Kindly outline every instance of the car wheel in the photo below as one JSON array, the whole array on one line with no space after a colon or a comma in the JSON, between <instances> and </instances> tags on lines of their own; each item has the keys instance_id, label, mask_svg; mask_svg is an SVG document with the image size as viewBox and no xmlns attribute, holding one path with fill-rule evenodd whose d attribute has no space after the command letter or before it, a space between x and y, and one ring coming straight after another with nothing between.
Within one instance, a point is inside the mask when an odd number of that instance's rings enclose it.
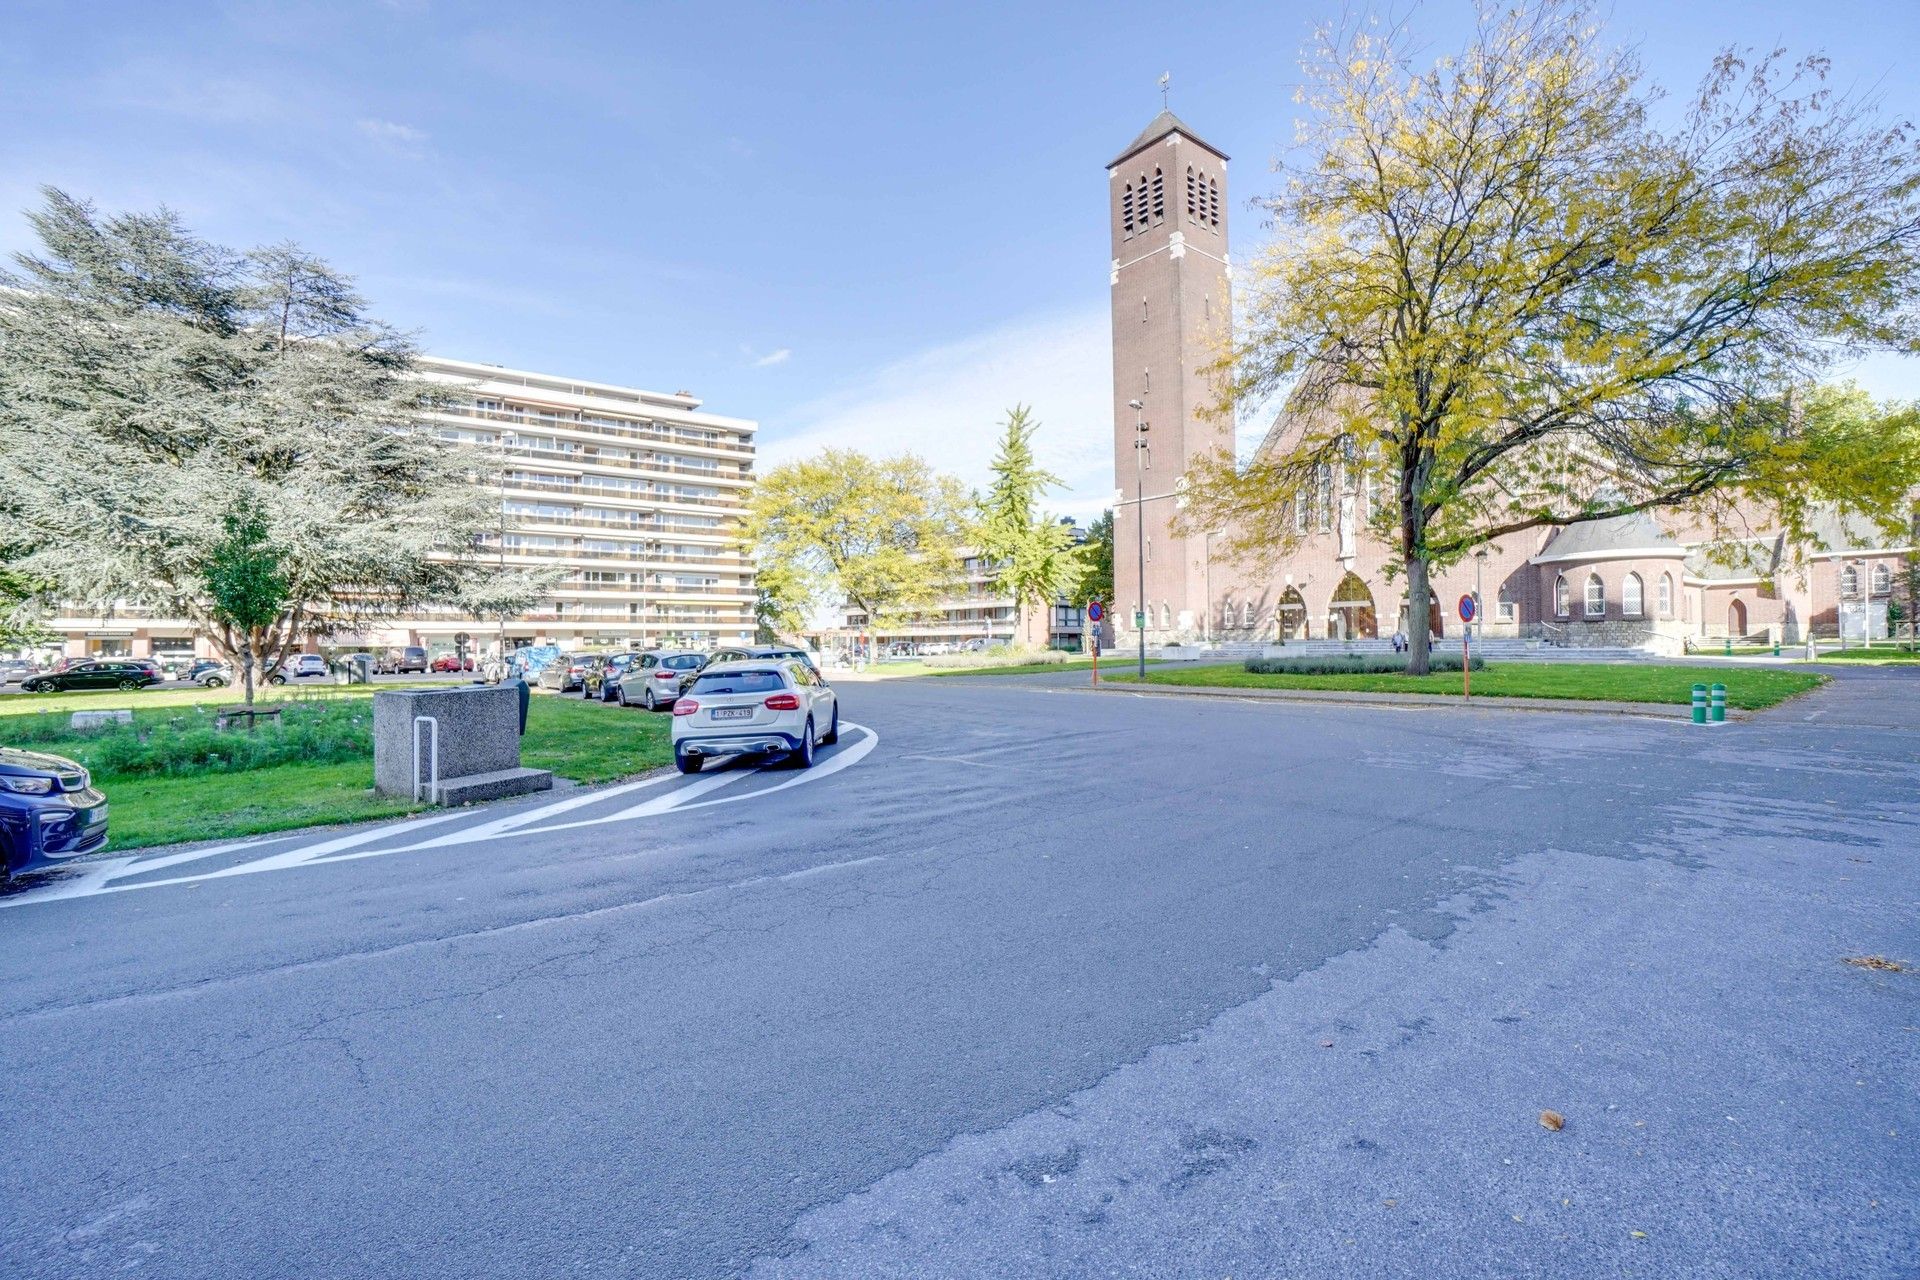
<instances>
[{"instance_id":1,"label":"car wheel","mask_svg":"<svg viewBox=\"0 0 1920 1280\"><path fill-rule=\"evenodd\" d=\"M205 688L220 688L225 686L228 682L225 678L218 676L211 676L202 681Z\"/></svg>"},{"instance_id":2,"label":"car wheel","mask_svg":"<svg viewBox=\"0 0 1920 1280\"><path fill-rule=\"evenodd\" d=\"M283 685L287 682L287 678L281 674L276 673L268 677L268 683L274 685Z\"/></svg>"},{"instance_id":3,"label":"car wheel","mask_svg":"<svg viewBox=\"0 0 1920 1280\"><path fill-rule=\"evenodd\" d=\"M651 712L658 710L658 708L652 687L648 687L643 691L642 706L646 711Z\"/></svg>"},{"instance_id":4,"label":"car wheel","mask_svg":"<svg viewBox=\"0 0 1920 1280\"><path fill-rule=\"evenodd\" d=\"M838 709L836 701L830 726L828 733L821 740L822 745L834 745L839 741L839 730Z\"/></svg>"},{"instance_id":5,"label":"car wheel","mask_svg":"<svg viewBox=\"0 0 1920 1280\"><path fill-rule=\"evenodd\" d=\"M117 687L122 691L133 691L139 687L140 682L132 679L123 679L118 682Z\"/></svg>"},{"instance_id":6,"label":"car wheel","mask_svg":"<svg viewBox=\"0 0 1920 1280\"><path fill-rule=\"evenodd\" d=\"M682 774L692 774L700 772L704 762L704 757L676 752L675 762L678 769Z\"/></svg>"},{"instance_id":7,"label":"car wheel","mask_svg":"<svg viewBox=\"0 0 1920 1280\"><path fill-rule=\"evenodd\" d=\"M812 767L815 759L815 725L810 715L805 723L801 737L801 746L790 754L788 761L790 768L805 769Z\"/></svg>"}]
</instances>

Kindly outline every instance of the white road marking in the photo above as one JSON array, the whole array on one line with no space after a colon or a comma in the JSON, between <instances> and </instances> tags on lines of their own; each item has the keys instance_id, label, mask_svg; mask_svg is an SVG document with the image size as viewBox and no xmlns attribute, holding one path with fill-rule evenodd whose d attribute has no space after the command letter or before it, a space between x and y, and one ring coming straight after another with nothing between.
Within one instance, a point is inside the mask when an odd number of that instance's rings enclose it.
<instances>
[{"instance_id":1,"label":"white road marking","mask_svg":"<svg viewBox=\"0 0 1920 1280\"><path fill-rule=\"evenodd\" d=\"M138 854L81 865L80 872L0 901L2 907L191 883L311 865L321 865L480 842L512 835L538 835L643 818L757 797L831 775L863 759L878 745L878 734L863 726L843 721L842 730L862 735L813 767L771 785L713 799L695 799L741 779L758 776L759 770L731 770L695 780L684 786L609 815L548 825L552 817L629 793L681 779L679 774L664 774L577 795L411 843L404 843L410 834L475 815L466 809L444 812L346 833L314 844L300 845L257 859L199 873L148 880L129 879L156 870L286 840L287 836L271 836L186 851L141 861ZM395 838L404 842L374 849L360 847Z\"/></svg>"}]
</instances>

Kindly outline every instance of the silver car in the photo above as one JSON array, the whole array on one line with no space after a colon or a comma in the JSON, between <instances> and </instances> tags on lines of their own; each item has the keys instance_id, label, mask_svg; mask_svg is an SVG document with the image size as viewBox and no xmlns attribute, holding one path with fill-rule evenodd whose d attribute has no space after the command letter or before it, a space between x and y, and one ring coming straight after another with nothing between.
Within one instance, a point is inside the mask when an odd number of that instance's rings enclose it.
<instances>
[{"instance_id":1,"label":"silver car","mask_svg":"<svg viewBox=\"0 0 1920 1280\"><path fill-rule=\"evenodd\" d=\"M705 669L673 705L672 738L676 764L682 773L697 773L707 760L732 756L785 754L790 765L802 769L813 765L816 746L837 743L839 731L838 697L822 676L802 661L761 659L716 664Z\"/></svg>"}]
</instances>

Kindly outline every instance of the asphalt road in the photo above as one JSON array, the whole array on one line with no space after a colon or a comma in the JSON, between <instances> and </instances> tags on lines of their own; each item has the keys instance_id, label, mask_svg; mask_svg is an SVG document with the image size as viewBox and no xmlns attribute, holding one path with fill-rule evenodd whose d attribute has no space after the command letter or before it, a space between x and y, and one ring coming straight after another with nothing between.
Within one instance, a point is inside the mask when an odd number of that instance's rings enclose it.
<instances>
[{"instance_id":1,"label":"asphalt road","mask_svg":"<svg viewBox=\"0 0 1920 1280\"><path fill-rule=\"evenodd\" d=\"M748 771L567 796L431 822L104 862L0 898L1 1274L11 1277L993 1277L1915 1276L1920 1249L1920 973L1858 968L1849 955L1920 959L1920 673L1864 671L1780 711L1720 728L1569 714L1385 710L1082 693L1076 677L846 684L847 740L811 774Z\"/></svg>"}]
</instances>

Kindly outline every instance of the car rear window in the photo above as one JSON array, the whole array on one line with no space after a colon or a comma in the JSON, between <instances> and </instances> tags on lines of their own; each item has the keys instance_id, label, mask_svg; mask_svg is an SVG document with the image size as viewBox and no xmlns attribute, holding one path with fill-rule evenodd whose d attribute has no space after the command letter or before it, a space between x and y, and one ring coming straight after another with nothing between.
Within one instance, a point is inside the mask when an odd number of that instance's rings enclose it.
<instances>
[{"instance_id":1,"label":"car rear window","mask_svg":"<svg viewBox=\"0 0 1920 1280\"><path fill-rule=\"evenodd\" d=\"M697 655L684 655L663 660L662 665L675 670L693 670L703 665L703 659Z\"/></svg>"},{"instance_id":2,"label":"car rear window","mask_svg":"<svg viewBox=\"0 0 1920 1280\"><path fill-rule=\"evenodd\" d=\"M774 671L747 670L703 675L694 682L691 692L696 695L742 694L778 692L784 689L785 685L779 673Z\"/></svg>"}]
</instances>

